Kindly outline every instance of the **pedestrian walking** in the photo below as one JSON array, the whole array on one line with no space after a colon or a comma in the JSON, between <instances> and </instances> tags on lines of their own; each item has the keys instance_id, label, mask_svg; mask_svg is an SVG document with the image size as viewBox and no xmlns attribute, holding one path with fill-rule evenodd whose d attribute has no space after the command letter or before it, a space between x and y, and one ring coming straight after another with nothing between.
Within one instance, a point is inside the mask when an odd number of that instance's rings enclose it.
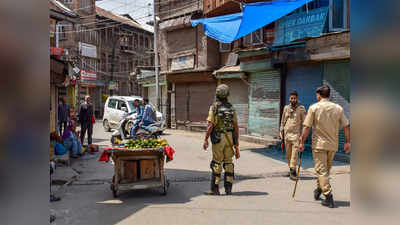
<instances>
[{"instance_id":1,"label":"pedestrian walking","mask_svg":"<svg viewBox=\"0 0 400 225\"><path fill-rule=\"evenodd\" d=\"M293 180L296 180L296 172L298 149L298 141L300 137L303 122L305 118L306 112L305 107L299 103L298 99L298 95L297 91L292 91L289 96L290 104L285 106L283 112L281 121L280 132L280 136L281 140L285 143L286 156L288 163L289 168L289 172L288 176Z\"/></svg>"},{"instance_id":2,"label":"pedestrian walking","mask_svg":"<svg viewBox=\"0 0 400 225\"><path fill-rule=\"evenodd\" d=\"M82 146L83 145L85 137L86 132L87 132L88 138L88 145L92 145L92 137L94 120L93 111L93 107L90 96L85 96L85 102L81 105L80 110L79 117L79 121L81 125L81 130L80 137Z\"/></svg>"},{"instance_id":3,"label":"pedestrian walking","mask_svg":"<svg viewBox=\"0 0 400 225\"><path fill-rule=\"evenodd\" d=\"M211 182L211 190L205 194L216 195L220 195L219 186L221 177L222 169L225 171L224 178L224 186L226 195L231 195L234 177L234 166L232 158L235 154L237 160L240 156L239 147L239 133L236 113L234 108L231 103L228 102L229 88L227 85L223 84L217 87L216 92L216 101L210 108L207 120L208 122L208 126L203 146L206 151L209 145L208 139L211 135L212 151L213 156L210 165L212 171Z\"/></svg>"},{"instance_id":4,"label":"pedestrian walking","mask_svg":"<svg viewBox=\"0 0 400 225\"><path fill-rule=\"evenodd\" d=\"M301 138L300 139L299 150L300 152L304 151L304 142L309 134L310 128L313 127L312 142L312 150L316 172L318 176L317 183L317 187L314 191L314 199L319 201L321 193L325 196L325 199L321 202L323 206L334 208L335 206L332 192L332 188L329 182L329 177L330 171L335 154L338 149L338 140L339 126L343 127L346 140L344 147L346 153L350 152L350 135L349 122L345 115L342 107L334 103L329 100L330 94L330 88L326 84L316 90L316 95L318 102L310 106L304 122L304 126Z\"/></svg>"},{"instance_id":5,"label":"pedestrian walking","mask_svg":"<svg viewBox=\"0 0 400 225\"><path fill-rule=\"evenodd\" d=\"M67 126L67 122L69 121L70 117L70 107L68 103L67 105L67 100L65 96L64 95L61 99L61 101L58 106L58 117L59 133L60 137L62 135Z\"/></svg>"}]
</instances>

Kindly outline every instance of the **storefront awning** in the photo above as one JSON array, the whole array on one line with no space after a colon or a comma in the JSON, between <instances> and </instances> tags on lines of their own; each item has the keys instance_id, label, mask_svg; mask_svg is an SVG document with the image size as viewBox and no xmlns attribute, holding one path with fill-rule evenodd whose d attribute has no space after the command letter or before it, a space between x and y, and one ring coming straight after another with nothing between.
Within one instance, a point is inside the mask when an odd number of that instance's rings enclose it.
<instances>
[{"instance_id":1,"label":"storefront awning","mask_svg":"<svg viewBox=\"0 0 400 225\"><path fill-rule=\"evenodd\" d=\"M245 77L245 73L240 69L240 65L236 65L238 66L225 66L213 72L213 75L218 79L224 79L239 78L243 78Z\"/></svg>"},{"instance_id":2,"label":"storefront awning","mask_svg":"<svg viewBox=\"0 0 400 225\"><path fill-rule=\"evenodd\" d=\"M276 1L245 4L243 8L243 12L222 16L195 20L191 20L192 26L196 26L201 23L203 25L206 35L223 43L230 43L255 31L279 19L313 0L276 0Z\"/></svg>"}]
</instances>

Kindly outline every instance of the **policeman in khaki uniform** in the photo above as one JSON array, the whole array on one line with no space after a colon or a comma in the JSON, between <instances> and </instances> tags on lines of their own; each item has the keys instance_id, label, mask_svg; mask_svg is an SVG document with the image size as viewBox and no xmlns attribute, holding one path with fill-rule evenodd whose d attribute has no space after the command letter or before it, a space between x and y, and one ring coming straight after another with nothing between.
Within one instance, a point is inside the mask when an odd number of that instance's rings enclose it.
<instances>
[{"instance_id":1,"label":"policeman in khaki uniform","mask_svg":"<svg viewBox=\"0 0 400 225\"><path fill-rule=\"evenodd\" d=\"M281 122L280 131L280 135L281 139L285 142L286 156L288 162L289 170L289 176L292 180L296 180L296 170L298 150L298 142L301 132L302 124L303 124L306 113L305 107L298 102L298 92L294 91L290 93L289 100L290 104L284 107Z\"/></svg>"},{"instance_id":2,"label":"policeman in khaki uniform","mask_svg":"<svg viewBox=\"0 0 400 225\"><path fill-rule=\"evenodd\" d=\"M205 151L209 146L208 139L211 135L212 149L213 156L210 165L212 171L211 182L211 190L205 194L215 195L219 195L219 185L223 168L225 170L224 179L225 194L229 196L232 192L232 186L234 178L234 165L231 158L235 155L237 159L240 157L238 137L238 127L236 113L232 105L228 102L229 88L227 85L223 84L217 87L216 92L216 102L210 107L208 119L208 127L203 146Z\"/></svg>"},{"instance_id":3,"label":"policeman in khaki uniform","mask_svg":"<svg viewBox=\"0 0 400 225\"><path fill-rule=\"evenodd\" d=\"M332 208L335 208L331 186L329 182L329 175L333 160L338 147L338 140L339 126L343 127L346 139L346 143L344 149L346 153L350 152L350 134L349 123L346 117L345 117L343 108L337 104L329 101L330 93L330 89L326 84L316 90L316 94L318 102L312 105L309 109L303 125L304 125L302 135L300 139L299 150L301 153L304 149L304 143L309 133L311 127L313 127L312 140L312 150L316 172L318 176L317 187L314 191L314 199L319 201L321 193L326 197L321 203L325 206Z\"/></svg>"}]
</instances>

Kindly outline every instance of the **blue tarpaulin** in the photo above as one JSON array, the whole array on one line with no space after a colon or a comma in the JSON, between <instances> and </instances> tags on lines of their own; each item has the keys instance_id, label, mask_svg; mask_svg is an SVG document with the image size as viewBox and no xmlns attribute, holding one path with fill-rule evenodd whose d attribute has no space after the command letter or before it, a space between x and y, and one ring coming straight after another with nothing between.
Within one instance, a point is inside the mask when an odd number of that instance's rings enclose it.
<instances>
[{"instance_id":1,"label":"blue tarpaulin","mask_svg":"<svg viewBox=\"0 0 400 225\"><path fill-rule=\"evenodd\" d=\"M243 8L243 12L216 17L199 19L191 21L192 26L196 26L200 23L203 25L206 35L223 43L230 43L259 29L279 19L313 0L276 0L276 1L245 4Z\"/></svg>"}]
</instances>

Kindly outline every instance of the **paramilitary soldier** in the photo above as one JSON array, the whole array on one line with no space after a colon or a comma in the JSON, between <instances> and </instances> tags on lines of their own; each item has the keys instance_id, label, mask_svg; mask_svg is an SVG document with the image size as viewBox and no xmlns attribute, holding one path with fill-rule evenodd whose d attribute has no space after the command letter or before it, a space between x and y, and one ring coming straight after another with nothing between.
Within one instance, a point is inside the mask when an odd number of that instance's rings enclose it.
<instances>
[{"instance_id":1,"label":"paramilitary soldier","mask_svg":"<svg viewBox=\"0 0 400 225\"><path fill-rule=\"evenodd\" d=\"M309 109L303 125L304 126L299 146L299 150L301 153L304 149L304 143L309 133L311 127L313 128L312 141L312 150L316 172L318 176L317 187L314 191L314 199L319 201L321 193L325 196L325 199L321 202L323 206L334 208L335 206L332 193L332 189L329 180L329 175L333 160L338 147L338 140L339 126L343 127L346 140L344 147L346 153L350 152L350 134L349 123L346 117L345 117L343 108L337 104L329 101L330 93L330 89L328 85L324 85L316 90L316 95L318 102L312 105Z\"/></svg>"},{"instance_id":2,"label":"paramilitary soldier","mask_svg":"<svg viewBox=\"0 0 400 225\"><path fill-rule=\"evenodd\" d=\"M208 139L211 135L212 148L213 158L210 165L212 171L211 186L211 190L205 194L220 195L219 186L222 170L223 167L225 171L224 178L225 195L230 195L232 192L232 187L234 176L234 165L232 162L232 158L235 154L237 160L240 157L238 137L238 127L236 113L232 105L228 102L229 88L227 85L223 84L217 87L216 92L216 102L210 107L208 119L208 127L203 146L204 150L207 150L209 144ZM234 153L233 147L236 149Z\"/></svg>"},{"instance_id":3,"label":"paramilitary soldier","mask_svg":"<svg viewBox=\"0 0 400 225\"><path fill-rule=\"evenodd\" d=\"M303 122L305 118L306 112L305 107L298 102L298 92L294 91L290 93L289 100L290 104L284 107L281 121L280 134L281 139L285 142L286 156L288 162L289 170L289 176L292 180L296 180L296 170L298 150L298 141L300 137Z\"/></svg>"}]
</instances>

